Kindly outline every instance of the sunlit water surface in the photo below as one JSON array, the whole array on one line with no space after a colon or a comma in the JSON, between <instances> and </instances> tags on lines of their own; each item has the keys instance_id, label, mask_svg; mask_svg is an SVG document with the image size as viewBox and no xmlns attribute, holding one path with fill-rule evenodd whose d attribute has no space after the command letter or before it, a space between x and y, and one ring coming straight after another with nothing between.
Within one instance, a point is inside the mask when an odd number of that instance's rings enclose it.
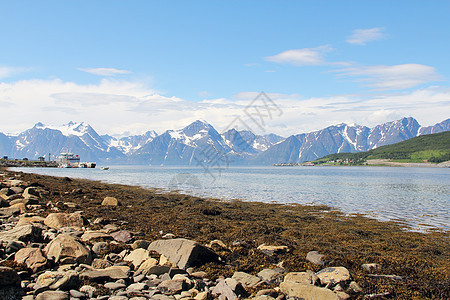
<instances>
[{"instance_id":1,"label":"sunlit water surface","mask_svg":"<svg viewBox=\"0 0 450 300\"><path fill-rule=\"evenodd\" d=\"M425 230L430 227L448 230L450 226L449 216L450 188L450 168L404 168L382 167L232 167L220 170L188 167L119 166L112 166L109 170L93 169L24 168L16 168L21 171L57 176L82 178L102 181L108 183L116 183L168 190L179 190L187 194L225 199L238 199L250 201L309 204L322 204L337 208L347 213L362 213L381 220L393 220L407 223L414 230Z\"/></svg>"}]
</instances>

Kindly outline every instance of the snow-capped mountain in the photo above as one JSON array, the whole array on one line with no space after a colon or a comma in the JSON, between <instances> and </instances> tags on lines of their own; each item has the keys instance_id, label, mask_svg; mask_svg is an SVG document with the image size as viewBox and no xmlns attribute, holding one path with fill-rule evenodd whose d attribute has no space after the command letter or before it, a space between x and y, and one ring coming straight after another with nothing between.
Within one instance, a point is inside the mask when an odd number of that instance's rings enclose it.
<instances>
[{"instance_id":1,"label":"snow-capped mountain","mask_svg":"<svg viewBox=\"0 0 450 300\"><path fill-rule=\"evenodd\" d=\"M61 126L48 126L38 122L34 127L19 134L15 139L13 148L10 156L23 158L24 157L35 159L41 156L46 157L49 153L55 156L62 152L71 151L79 155L85 161L106 161L110 159L117 159L125 155L115 148L111 148L97 133L89 124L83 123L75 123L71 122Z\"/></svg>"},{"instance_id":2,"label":"snow-capped mountain","mask_svg":"<svg viewBox=\"0 0 450 300\"><path fill-rule=\"evenodd\" d=\"M152 130L145 133L141 135L136 135L124 137L118 139L114 137L107 135L103 135L101 136L110 147L114 147L126 155L132 154L133 153L147 143L151 142L158 134Z\"/></svg>"},{"instance_id":3,"label":"snow-capped mountain","mask_svg":"<svg viewBox=\"0 0 450 300\"><path fill-rule=\"evenodd\" d=\"M295 162L299 163L316 159L334 153L354 152L367 151L378 147L403 141L415 137L420 133L422 129L416 120L410 117L391 122L384 123L373 128L363 126L342 124L328 127L318 131L291 136L285 140L272 146L249 161L250 164L263 165L278 163ZM449 120L446 120L433 126L423 128L422 132L438 132L449 130Z\"/></svg>"},{"instance_id":4,"label":"snow-capped mountain","mask_svg":"<svg viewBox=\"0 0 450 300\"><path fill-rule=\"evenodd\" d=\"M80 155L83 161L92 161L122 164L177 165L206 166L210 167L232 165L266 165L275 163L302 162L315 159L332 153L355 152L365 151L386 145L406 140L419 135L450 131L450 119L429 127L421 127L415 119L410 117L386 123L370 128L365 126L341 124L332 126L313 132L293 135L285 139L275 134L257 135L249 131L239 131L232 129L220 134L207 121L196 121L180 130L168 130L158 136L155 131L149 131L142 135L129 136L118 139L108 135L99 136L95 130L87 123L70 123L60 126L50 126L40 123L16 136L10 136L0 133L0 157L23 158L36 159L40 156L48 157L50 152L54 157L68 150Z\"/></svg>"}]
</instances>

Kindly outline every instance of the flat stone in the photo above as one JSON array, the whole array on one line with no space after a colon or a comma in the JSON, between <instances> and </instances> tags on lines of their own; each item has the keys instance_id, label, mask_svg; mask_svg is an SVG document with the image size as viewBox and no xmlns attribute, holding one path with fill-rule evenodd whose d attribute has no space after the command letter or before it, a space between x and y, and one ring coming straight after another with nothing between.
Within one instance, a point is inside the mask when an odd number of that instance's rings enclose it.
<instances>
[{"instance_id":1,"label":"flat stone","mask_svg":"<svg viewBox=\"0 0 450 300\"><path fill-rule=\"evenodd\" d=\"M207 273L203 271L196 271L198 272L194 272L190 274L191 277L196 278L203 279L208 277ZM235 279L239 281L239 280L235 278ZM246 272L245 274L247 274ZM250 276L252 276L251 274Z\"/></svg>"},{"instance_id":2,"label":"flat stone","mask_svg":"<svg viewBox=\"0 0 450 300\"><path fill-rule=\"evenodd\" d=\"M80 240L77 238L68 234L62 234L53 239L44 249L48 259L49 258L53 257L57 263L59 262L66 263L74 263L76 262L81 263L90 264L92 260L91 254L88 248L82 244Z\"/></svg>"},{"instance_id":3,"label":"flat stone","mask_svg":"<svg viewBox=\"0 0 450 300\"><path fill-rule=\"evenodd\" d=\"M105 197L101 204L101 205L110 206L120 206L120 202L114 197Z\"/></svg>"},{"instance_id":4,"label":"flat stone","mask_svg":"<svg viewBox=\"0 0 450 300\"><path fill-rule=\"evenodd\" d=\"M71 297L78 298L85 298L86 296L87 295L79 291L75 290L70 290L69 293Z\"/></svg>"},{"instance_id":5,"label":"flat stone","mask_svg":"<svg viewBox=\"0 0 450 300\"><path fill-rule=\"evenodd\" d=\"M305 284L309 284L314 285L319 279L312 271L306 272L291 272L286 274L284 278L284 282L288 282Z\"/></svg>"},{"instance_id":6,"label":"flat stone","mask_svg":"<svg viewBox=\"0 0 450 300\"><path fill-rule=\"evenodd\" d=\"M289 251L289 248L286 246L276 246L261 244L263 245L258 246L258 248L256 248L265 254L271 256L277 254L283 254Z\"/></svg>"},{"instance_id":7,"label":"flat stone","mask_svg":"<svg viewBox=\"0 0 450 300\"><path fill-rule=\"evenodd\" d=\"M111 235L104 233L106 232L100 231L93 231L87 230L89 231L85 231L81 237L81 240L84 242L92 242L100 240L111 240L113 239Z\"/></svg>"},{"instance_id":8,"label":"flat stone","mask_svg":"<svg viewBox=\"0 0 450 300\"><path fill-rule=\"evenodd\" d=\"M277 268L273 269L264 269L257 274L258 277L263 281L269 284L274 284L278 283L282 281L284 276L283 275L285 271L285 270L280 268Z\"/></svg>"},{"instance_id":9,"label":"flat stone","mask_svg":"<svg viewBox=\"0 0 450 300\"><path fill-rule=\"evenodd\" d=\"M209 292L205 291L204 292L200 292L193 298L196 300L208 300L212 298Z\"/></svg>"},{"instance_id":10,"label":"flat stone","mask_svg":"<svg viewBox=\"0 0 450 300\"><path fill-rule=\"evenodd\" d=\"M127 288L127 291L140 291L148 288L148 285L145 283L132 283L134 284L130 284Z\"/></svg>"},{"instance_id":11,"label":"flat stone","mask_svg":"<svg viewBox=\"0 0 450 300\"><path fill-rule=\"evenodd\" d=\"M0 241L6 242L11 241L21 241L26 243L29 242L35 242L40 240L41 238L42 229L36 225L30 224L21 226L17 226L7 231L0 232Z\"/></svg>"},{"instance_id":12,"label":"flat stone","mask_svg":"<svg viewBox=\"0 0 450 300\"><path fill-rule=\"evenodd\" d=\"M7 267L0 266L0 287L9 286L9 285L16 286L20 286L21 279L15 270L11 268Z\"/></svg>"},{"instance_id":13,"label":"flat stone","mask_svg":"<svg viewBox=\"0 0 450 300\"><path fill-rule=\"evenodd\" d=\"M78 273L74 271L68 271L64 272L60 271L46 271L46 272L38 276L36 283L40 287L47 287L53 290L59 289L62 290L69 290L76 287L79 282Z\"/></svg>"},{"instance_id":14,"label":"flat stone","mask_svg":"<svg viewBox=\"0 0 450 300\"><path fill-rule=\"evenodd\" d=\"M113 238L115 240L119 242L128 243L132 240L132 235L129 231L125 230L120 230L122 231L119 231L111 233L111 235Z\"/></svg>"},{"instance_id":15,"label":"flat stone","mask_svg":"<svg viewBox=\"0 0 450 300\"><path fill-rule=\"evenodd\" d=\"M299 283L291 282L282 282L280 285L280 290L289 298L295 298L307 300L339 300L338 296L332 291L326 288L323 288L312 285L308 285Z\"/></svg>"},{"instance_id":16,"label":"flat stone","mask_svg":"<svg viewBox=\"0 0 450 300\"><path fill-rule=\"evenodd\" d=\"M149 251L145 249L140 248L135 250L134 250L123 258L124 261L128 261L132 263L135 268L138 268L142 263L143 262L150 258L149 253Z\"/></svg>"},{"instance_id":17,"label":"flat stone","mask_svg":"<svg viewBox=\"0 0 450 300\"><path fill-rule=\"evenodd\" d=\"M115 290L123 288L127 287L126 286L126 284L113 282L109 282L104 284L104 287L109 289L111 290Z\"/></svg>"},{"instance_id":18,"label":"flat stone","mask_svg":"<svg viewBox=\"0 0 450 300\"><path fill-rule=\"evenodd\" d=\"M211 290L212 293L214 297L219 297L219 299L230 300L238 299L238 297L230 287L226 284L225 280L220 280L218 284L214 287Z\"/></svg>"},{"instance_id":19,"label":"flat stone","mask_svg":"<svg viewBox=\"0 0 450 300\"><path fill-rule=\"evenodd\" d=\"M86 270L80 273L80 278L85 279L90 279L96 281L108 280L127 279L128 277L127 273L122 269L114 266L104 269Z\"/></svg>"},{"instance_id":20,"label":"flat stone","mask_svg":"<svg viewBox=\"0 0 450 300\"><path fill-rule=\"evenodd\" d=\"M69 300L69 295L67 292L59 291L46 291L41 293L36 296L35 300Z\"/></svg>"},{"instance_id":21,"label":"flat stone","mask_svg":"<svg viewBox=\"0 0 450 300\"><path fill-rule=\"evenodd\" d=\"M148 269L146 273L149 275L152 274L154 274L158 276L169 272L170 271L170 267L166 266L154 265ZM153 261L153 259L151 258L149 259L140 266L142 266L147 263L148 260L150 265ZM156 259L155 261L157 262ZM145 270L144 268L143 270Z\"/></svg>"},{"instance_id":22,"label":"flat stone","mask_svg":"<svg viewBox=\"0 0 450 300\"><path fill-rule=\"evenodd\" d=\"M150 244L148 248L149 251L155 251L166 256L180 268L185 269L189 267L193 267L202 265L208 262L214 262L218 260L218 254L194 241L180 238L181 239L159 240L155 241Z\"/></svg>"},{"instance_id":23,"label":"flat stone","mask_svg":"<svg viewBox=\"0 0 450 300\"><path fill-rule=\"evenodd\" d=\"M58 229L64 227L72 227L78 230L82 228L83 226L83 220L81 214L77 213L73 213L69 214L65 213L51 213L45 218L44 223L46 225L52 228Z\"/></svg>"},{"instance_id":24,"label":"flat stone","mask_svg":"<svg viewBox=\"0 0 450 300\"><path fill-rule=\"evenodd\" d=\"M330 267L321 270L314 275L318 276L322 284L325 285L329 283L335 284L351 280L351 277L349 271L344 267Z\"/></svg>"},{"instance_id":25,"label":"flat stone","mask_svg":"<svg viewBox=\"0 0 450 300\"><path fill-rule=\"evenodd\" d=\"M315 264L320 265L325 265L326 261L324 260L323 259L324 255L319 253L318 251L311 251L307 253L306 260L307 260Z\"/></svg>"},{"instance_id":26,"label":"flat stone","mask_svg":"<svg viewBox=\"0 0 450 300\"><path fill-rule=\"evenodd\" d=\"M16 206L14 207L4 207L0 208L0 218L8 218L12 216L19 215L21 212L20 208Z\"/></svg>"},{"instance_id":27,"label":"flat stone","mask_svg":"<svg viewBox=\"0 0 450 300\"><path fill-rule=\"evenodd\" d=\"M47 260L40 248L21 248L15 255L15 259L14 257L15 262L24 264L35 272L39 269L45 266L47 262Z\"/></svg>"},{"instance_id":28,"label":"flat stone","mask_svg":"<svg viewBox=\"0 0 450 300\"><path fill-rule=\"evenodd\" d=\"M157 288L162 293L166 295L171 295L178 294L182 291L186 290L189 288L187 284L184 280L166 280L159 284Z\"/></svg>"},{"instance_id":29,"label":"flat stone","mask_svg":"<svg viewBox=\"0 0 450 300\"><path fill-rule=\"evenodd\" d=\"M26 224L36 223L43 224L45 218L38 216L32 216L30 217L20 217L18 222L17 225L17 226L28 225Z\"/></svg>"},{"instance_id":30,"label":"flat stone","mask_svg":"<svg viewBox=\"0 0 450 300\"><path fill-rule=\"evenodd\" d=\"M235 272L232 277L232 278L236 280L242 284L247 287L252 287L261 282L261 279L259 277L243 272Z\"/></svg>"}]
</instances>

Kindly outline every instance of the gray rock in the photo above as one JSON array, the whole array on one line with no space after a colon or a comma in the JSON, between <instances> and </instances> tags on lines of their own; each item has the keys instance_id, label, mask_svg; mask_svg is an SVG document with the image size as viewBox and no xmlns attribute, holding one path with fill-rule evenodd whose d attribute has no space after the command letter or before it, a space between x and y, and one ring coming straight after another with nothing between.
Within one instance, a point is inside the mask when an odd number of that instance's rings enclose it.
<instances>
[{"instance_id":1,"label":"gray rock","mask_svg":"<svg viewBox=\"0 0 450 300\"><path fill-rule=\"evenodd\" d=\"M257 274L258 277L263 281L269 284L273 284L280 283L283 279L285 270L281 268L276 268L274 269L264 269Z\"/></svg>"},{"instance_id":2,"label":"gray rock","mask_svg":"<svg viewBox=\"0 0 450 300\"><path fill-rule=\"evenodd\" d=\"M155 251L168 257L170 261L174 262L179 268L185 269L189 267L193 267L202 265L208 262L213 262L218 261L218 255L211 250L201 245L194 241L180 238L181 239L159 240L155 241L150 244L148 248L149 251Z\"/></svg>"},{"instance_id":3,"label":"gray rock","mask_svg":"<svg viewBox=\"0 0 450 300\"><path fill-rule=\"evenodd\" d=\"M252 287L261 282L261 279L259 277L243 272L235 272L232 277L232 278L236 280L242 284L247 287Z\"/></svg>"},{"instance_id":4,"label":"gray rock","mask_svg":"<svg viewBox=\"0 0 450 300\"><path fill-rule=\"evenodd\" d=\"M324 255L319 253L318 251L311 251L307 253L306 260L307 260L315 264L320 265L325 265L326 261L324 260L323 259Z\"/></svg>"},{"instance_id":5,"label":"gray rock","mask_svg":"<svg viewBox=\"0 0 450 300\"><path fill-rule=\"evenodd\" d=\"M230 287L226 284L225 280L220 280L218 284L213 288L212 287L211 291L214 297L221 297L218 299L233 300L234 300L238 298L238 297Z\"/></svg>"},{"instance_id":6,"label":"gray rock","mask_svg":"<svg viewBox=\"0 0 450 300\"><path fill-rule=\"evenodd\" d=\"M145 283L132 283L134 284L130 284L127 288L127 291L140 291L148 288L148 285Z\"/></svg>"},{"instance_id":7,"label":"gray rock","mask_svg":"<svg viewBox=\"0 0 450 300\"><path fill-rule=\"evenodd\" d=\"M123 288L127 287L126 286L126 285L122 283L110 282L109 282L104 284L104 287L109 289L112 290L117 290Z\"/></svg>"},{"instance_id":8,"label":"gray rock","mask_svg":"<svg viewBox=\"0 0 450 300\"><path fill-rule=\"evenodd\" d=\"M55 262L66 263L76 263L74 262L90 264L92 260L91 254L89 249L81 243L79 239L68 234L61 234L47 245L43 251L47 253L47 258L54 258Z\"/></svg>"},{"instance_id":9,"label":"gray rock","mask_svg":"<svg viewBox=\"0 0 450 300\"><path fill-rule=\"evenodd\" d=\"M139 248L132 251L122 259L125 261L127 261L132 263L136 270L144 261L145 261L149 258L150 258L148 250L140 248Z\"/></svg>"},{"instance_id":10,"label":"gray rock","mask_svg":"<svg viewBox=\"0 0 450 300\"><path fill-rule=\"evenodd\" d=\"M83 293L79 291L75 290L70 290L69 293L71 297L78 298L82 298L86 297L86 294Z\"/></svg>"},{"instance_id":11,"label":"gray rock","mask_svg":"<svg viewBox=\"0 0 450 300\"><path fill-rule=\"evenodd\" d=\"M22 226L17 226L7 231L0 232L0 241L6 242L13 241L31 242L39 241L41 238L42 229L38 226L34 224L27 224Z\"/></svg>"},{"instance_id":12,"label":"gray rock","mask_svg":"<svg viewBox=\"0 0 450 300\"><path fill-rule=\"evenodd\" d=\"M111 235L114 239L115 240L119 242L128 243L132 240L132 235L129 231L125 230L120 230L122 231L119 231L111 233Z\"/></svg>"},{"instance_id":13,"label":"gray rock","mask_svg":"<svg viewBox=\"0 0 450 300\"><path fill-rule=\"evenodd\" d=\"M325 285L329 283L333 284L337 284L341 282L351 281L351 277L349 271L344 267L330 267L321 270L315 274L320 280L323 285Z\"/></svg>"},{"instance_id":14,"label":"gray rock","mask_svg":"<svg viewBox=\"0 0 450 300\"><path fill-rule=\"evenodd\" d=\"M175 298L175 297L167 295L161 294L154 294L156 295L152 295L151 298L153 300L174 300Z\"/></svg>"},{"instance_id":15,"label":"gray rock","mask_svg":"<svg viewBox=\"0 0 450 300\"><path fill-rule=\"evenodd\" d=\"M186 290L189 288L187 284L184 280L166 280L159 284L157 288L162 293L166 295L171 295L178 294L182 291Z\"/></svg>"},{"instance_id":16,"label":"gray rock","mask_svg":"<svg viewBox=\"0 0 450 300\"><path fill-rule=\"evenodd\" d=\"M80 278L84 279L88 279L96 281L109 280L123 279L127 279L128 277L127 273L122 270L121 268L115 267L113 267L115 266L104 269L97 270L86 270L80 273Z\"/></svg>"},{"instance_id":17,"label":"gray rock","mask_svg":"<svg viewBox=\"0 0 450 300\"><path fill-rule=\"evenodd\" d=\"M104 242L97 242L92 246L92 250L96 255L100 255L103 250L103 252L106 251L108 248L108 243Z\"/></svg>"},{"instance_id":18,"label":"gray rock","mask_svg":"<svg viewBox=\"0 0 450 300\"><path fill-rule=\"evenodd\" d=\"M291 272L286 274L284 278L284 282L289 282L305 284L310 284L315 285L315 283L320 280L319 279L312 271L308 270L307 272Z\"/></svg>"},{"instance_id":19,"label":"gray rock","mask_svg":"<svg viewBox=\"0 0 450 300\"><path fill-rule=\"evenodd\" d=\"M72 227L76 229L79 229L83 227L83 220L81 214L77 213L70 213L72 214L64 213L51 213L45 218L44 223L46 225L51 228L60 229L58 228L67 227Z\"/></svg>"},{"instance_id":20,"label":"gray rock","mask_svg":"<svg viewBox=\"0 0 450 300\"><path fill-rule=\"evenodd\" d=\"M67 292L59 291L46 291L41 293L36 296L35 300L69 300L69 295Z\"/></svg>"},{"instance_id":21,"label":"gray rock","mask_svg":"<svg viewBox=\"0 0 450 300\"><path fill-rule=\"evenodd\" d=\"M149 268L146 274L148 275L150 274L154 274L158 276L169 272L170 271L170 267L166 266L162 266L156 265Z\"/></svg>"}]
</instances>

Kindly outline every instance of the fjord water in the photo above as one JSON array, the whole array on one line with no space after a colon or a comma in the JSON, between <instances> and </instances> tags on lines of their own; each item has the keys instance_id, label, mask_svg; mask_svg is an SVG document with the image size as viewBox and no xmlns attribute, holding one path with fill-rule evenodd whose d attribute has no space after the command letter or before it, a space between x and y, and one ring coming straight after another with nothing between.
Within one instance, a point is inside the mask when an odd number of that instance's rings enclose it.
<instances>
[{"instance_id":1,"label":"fjord water","mask_svg":"<svg viewBox=\"0 0 450 300\"><path fill-rule=\"evenodd\" d=\"M113 166L109 170L93 169L20 168L16 170L55 176L64 176L102 181L108 183L116 183L168 190L178 190L187 194L217 198L226 200L239 199L246 201L310 204L323 204L340 210L347 213L362 213L383 221L392 220L406 223L414 230L424 230L428 228L450 229L450 168L404 168L380 167L233 167L219 170L187 167L121 166Z\"/></svg>"}]
</instances>

